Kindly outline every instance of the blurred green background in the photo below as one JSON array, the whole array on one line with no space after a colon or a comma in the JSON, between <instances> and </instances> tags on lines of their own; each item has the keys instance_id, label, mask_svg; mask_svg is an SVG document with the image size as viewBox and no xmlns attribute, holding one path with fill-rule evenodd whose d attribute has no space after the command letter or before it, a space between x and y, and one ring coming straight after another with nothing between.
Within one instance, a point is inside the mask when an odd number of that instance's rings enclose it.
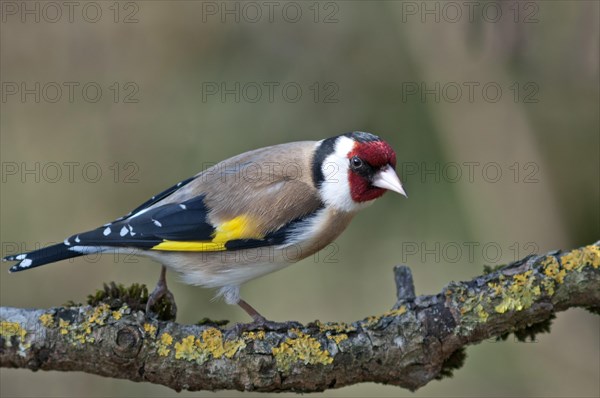
<instances>
[{"instance_id":1,"label":"blurred green background","mask_svg":"<svg viewBox=\"0 0 600 398\"><path fill-rule=\"evenodd\" d=\"M1 228L2 256L60 240L71 234L97 226L126 213L153 194L222 159L253 148L296 140L315 140L357 129L381 134L396 149L408 199L389 193L362 214L325 254L244 285L241 294L271 320L352 321L389 309L394 302L393 265L406 262L413 270L418 295L435 293L452 280L464 280L481 273L484 264L497 265L536 252L587 245L599 239L599 3L595 1L471 2L468 7L462 2L204 2L194 1L78 2L70 7L60 2L1 2ZM581 309L559 314L550 333L531 343L489 341L469 348L466 364L452 378L433 382L413 394L397 387L365 384L325 392L324 396L600 396L600 320ZM1 306L46 307L80 301L107 281L155 283L160 268L150 261L106 257L76 259L13 275L0 272ZM0 369L1 396L248 396L237 392L176 393L160 386L133 383L83 374ZM249 321L240 309L210 300L214 292L181 284L168 275L180 309L179 322L192 323L204 317Z\"/></svg>"}]
</instances>

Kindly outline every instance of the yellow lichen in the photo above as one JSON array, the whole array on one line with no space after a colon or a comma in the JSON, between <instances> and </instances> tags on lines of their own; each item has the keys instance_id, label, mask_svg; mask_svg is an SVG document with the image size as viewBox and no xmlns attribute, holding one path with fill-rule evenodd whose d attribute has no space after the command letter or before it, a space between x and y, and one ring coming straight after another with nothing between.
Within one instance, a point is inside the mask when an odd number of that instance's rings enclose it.
<instances>
[{"instance_id":1,"label":"yellow lichen","mask_svg":"<svg viewBox=\"0 0 600 398\"><path fill-rule=\"evenodd\" d=\"M157 349L157 352L159 356L165 357L169 355L170 351L170 349L163 346L159 346Z\"/></svg>"},{"instance_id":2,"label":"yellow lichen","mask_svg":"<svg viewBox=\"0 0 600 398\"><path fill-rule=\"evenodd\" d=\"M378 322L382 318L379 316L369 316L363 320L362 323L367 327L368 327L372 326Z\"/></svg>"},{"instance_id":3,"label":"yellow lichen","mask_svg":"<svg viewBox=\"0 0 600 398\"><path fill-rule=\"evenodd\" d=\"M342 341L347 340L348 338L347 334L340 334L336 335L328 335L327 338L334 341L335 343L339 345Z\"/></svg>"},{"instance_id":4,"label":"yellow lichen","mask_svg":"<svg viewBox=\"0 0 600 398\"><path fill-rule=\"evenodd\" d=\"M364 319L361 323L366 327L370 327L378 323L382 318L387 317L392 317L399 316L407 312L406 306L401 306L400 308L392 310L387 311L379 315L371 316Z\"/></svg>"},{"instance_id":5,"label":"yellow lichen","mask_svg":"<svg viewBox=\"0 0 600 398\"><path fill-rule=\"evenodd\" d=\"M145 332L152 337L155 337L157 329L154 325L147 323L146 322L143 326Z\"/></svg>"},{"instance_id":6,"label":"yellow lichen","mask_svg":"<svg viewBox=\"0 0 600 398\"><path fill-rule=\"evenodd\" d=\"M124 314L129 313L130 309L125 305L113 312L108 304L103 303L95 307L86 308L84 312L79 314L82 316L81 320L72 324L68 321L62 318L58 319L59 334L66 336L73 345L88 343L94 343L96 340L92 334L95 327L106 325L112 319L117 320L121 319ZM42 322L49 322L50 318L46 317Z\"/></svg>"},{"instance_id":7,"label":"yellow lichen","mask_svg":"<svg viewBox=\"0 0 600 398\"><path fill-rule=\"evenodd\" d=\"M488 283L488 287L493 291L490 294L483 290L476 294L470 289L466 289L463 287L456 288L457 298L454 300L458 301L457 307L461 314L465 316L469 313L469 318L474 322L479 323L486 322L489 316L484 305L491 303L491 298L497 296L495 292L498 286L492 283ZM501 292L501 287L499 289Z\"/></svg>"},{"instance_id":8,"label":"yellow lichen","mask_svg":"<svg viewBox=\"0 0 600 398\"><path fill-rule=\"evenodd\" d=\"M536 297L540 296L541 292L539 286L533 286L535 279L532 269L523 273L514 275L512 281L508 280L508 286L506 286L502 295L502 302L495 307L495 311L499 313L503 313L510 310L520 311L529 308L532 304Z\"/></svg>"},{"instance_id":9,"label":"yellow lichen","mask_svg":"<svg viewBox=\"0 0 600 398\"><path fill-rule=\"evenodd\" d=\"M485 311L484 307L480 304L478 304L475 308L475 310L479 318L480 322L486 322L489 316L489 314Z\"/></svg>"},{"instance_id":10,"label":"yellow lichen","mask_svg":"<svg viewBox=\"0 0 600 398\"><path fill-rule=\"evenodd\" d=\"M397 309L388 311L383 313L384 318L385 317L389 317L398 316L403 314L406 313L407 310L405 306L403 305Z\"/></svg>"},{"instance_id":11,"label":"yellow lichen","mask_svg":"<svg viewBox=\"0 0 600 398\"><path fill-rule=\"evenodd\" d=\"M24 343L27 332L18 322L0 321L0 334L5 340L8 347L11 347L11 338L16 336L20 344Z\"/></svg>"},{"instance_id":12,"label":"yellow lichen","mask_svg":"<svg viewBox=\"0 0 600 398\"><path fill-rule=\"evenodd\" d=\"M221 331L215 328L208 328L202 332L202 340L199 345L200 349L208 350L214 358L220 358L224 356L227 358L232 358L239 349L245 347L243 340L224 340Z\"/></svg>"},{"instance_id":13,"label":"yellow lichen","mask_svg":"<svg viewBox=\"0 0 600 398\"><path fill-rule=\"evenodd\" d=\"M167 333L163 333L160 338L157 344L157 352L159 356L168 356L170 352L170 348L168 348L172 345L173 341L173 337L169 334Z\"/></svg>"},{"instance_id":14,"label":"yellow lichen","mask_svg":"<svg viewBox=\"0 0 600 398\"><path fill-rule=\"evenodd\" d=\"M69 330L70 323L67 321L61 318L59 320L59 329L60 334L64 335L68 334Z\"/></svg>"},{"instance_id":15,"label":"yellow lichen","mask_svg":"<svg viewBox=\"0 0 600 398\"><path fill-rule=\"evenodd\" d=\"M585 263L590 265L594 268L599 268L600 266L600 247L596 245L589 245L585 247L584 246L583 252L584 250L584 261Z\"/></svg>"},{"instance_id":16,"label":"yellow lichen","mask_svg":"<svg viewBox=\"0 0 600 398\"><path fill-rule=\"evenodd\" d=\"M329 331L337 333L346 333L356 331L355 327L349 324L342 322L333 322L323 323L319 321L314 322L319 328L320 332L325 332Z\"/></svg>"},{"instance_id":17,"label":"yellow lichen","mask_svg":"<svg viewBox=\"0 0 600 398\"><path fill-rule=\"evenodd\" d=\"M173 337L169 334L167 333L163 333L161 336L160 340L161 344L167 345L171 345L173 341Z\"/></svg>"},{"instance_id":18,"label":"yellow lichen","mask_svg":"<svg viewBox=\"0 0 600 398\"><path fill-rule=\"evenodd\" d=\"M587 265L597 268L600 267L600 247L593 245L588 245L581 249L577 249L570 252L561 257L561 265L567 270L575 270L579 271Z\"/></svg>"},{"instance_id":19,"label":"yellow lichen","mask_svg":"<svg viewBox=\"0 0 600 398\"><path fill-rule=\"evenodd\" d=\"M562 284L566 275L566 269L560 269L560 265L556 259L552 256L547 256L542 262L542 269L544 270L544 274L550 278L551 278L557 282Z\"/></svg>"},{"instance_id":20,"label":"yellow lichen","mask_svg":"<svg viewBox=\"0 0 600 398\"><path fill-rule=\"evenodd\" d=\"M554 295L555 291L555 282L551 279L545 279L542 281L542 285L549 296L550 296Z\"/></svg>"},{"instance_id":21,"label":"yellow lichen","mask_svg":"<svg viewBox=\"0 0 600 398\"><path fill-rule=\"evenodd\" d=\"M83 344L87 342L93 342L96 340L92 337L87 337L85 333L76 333L73 335L73 339L81 344Z\"/></svg>"},{"instance_id":22,"label":"yellow lichen","mask_svg":"<svg viewBox=\"0 0 600 398\"><path fill-rule=\"evenodd\" d=\"M502 286L498 284L491 282L490 282L487 284L490 289L492 289L493 295L496 296L501 294L502 292Z\"/></svg>"},{"instance_id":23,"label":"yellow lichen","mask_svg":"<svg viewBox=\"0 0 600 398\"><path fill-rule=\"evenodd\" d=\"M569 271L576 270L582 267L582 253L580 249L576 249L564 255L561 259L561 264L563 268Z\"/></svg>"},{"instance_id":24,"label":"yellow lichen","mask_svg":"<svg viewBox=\"0 0 600 398\"><path fill-rule=\"evenodd\" d=\"M115 320L119 320L121 319L123 315L130 313L130 309L125 303L122 307L117 310L112 312L112 316Z\"/></svg>"},{"instance_id":25,"label":"yellow lichen","mask_svg":"<svg viewBox=\"0 0 600 398\"><path fill-rule=\"evenodd\" d=\"M71 336L74 343L78 343L82 344L95 342L95 338L91 335L94 327L105 325L111 316L118 320L128 309L126 305L115 311L111 311L110 305L103 303L86 311L84 320L79 324L74 325Z\"/></svg>"},{"instance_id":26,"label":"yellow lichen","mask_svg":"<svg viewBox=\"0 0 600 398\"><path fill-rule=\"evenodd\" d=\"M523 273L514 275L513 279L515 283L513 286L517 286L521 285L521 286L526 283L533 272L534 271L530 270Z\"/></svg>"},{"instance_id":27,"label":"yellow lichen","mask_svg":"<svg viewBox=\"0 0 600 398\"><path fill-rule=\"evenodd\" d=\"M91 315L87 318L87 322L90 324L104 325L105 321L108 317L110 313L110 307L107 303L103 303L96 307L95 307Z\"/></svg>"},{"instance_id":28,"label":"yellow lichen","mask_svg":"<svg viewBox=\"0 0 600 398\"><path fill-rule=\"evenodd\" d=\"M348 339L348 335L345 333L356 331L356 328L353 326L343 322L335 323L337 322L322 323L319 321L315 321L316 324L321 332L325 332L328 339L333 341L339 344L340 342Z\"/></svg>"},{"instance_id":29,"label":"yellow lichen","mask_svg":"<svg viewBox=\"0 0 600 398\"><path fill-rule=\"evenodd\" d=\"M252 331L246 332L242 336L251 340L264 340L264 339L266 336L266 334L264 330L261 330L257 332Z\"/></svg>"},{"instance_id":30,"label":"yellow lichen","mask_svg":"<svg viewBox=\"0 0 600 398\"><path fill-rule=\"evenodd\" d=\"M469 323L465 330L472 328L472 324L476 324L487 321L492 312L503 313L510 311L520 311L530 308L541 295L552 296L556 293L557 286L565 281L571 271L580 271L587 265L600 267L600 248L596 245L591 245L584 248L575 250L562 256L559 262L557 256L548 256L541 259L540 267L513 275L499 274L497 280L486 284L488 288L476 294L477 290L459 287L453 287L454 294L450 298L461 315L469 316Z\"/></svg>"},{"instance_id":31,"label":"yellow lichen","mask_svg":"<svg viewBox=\"0 0 600 398\"><path fill-rule=\"evenodd\" d=\"M292 338L288 338L277 347L272 348L272 353L276 360L277 367L282 370L288 370L295 362L300 362L306 365L310 364L315 365L319 364L324 365L332 364L333 359L328 351L321 348L321 344L315 339L297 330L291 330L298 337Z\"/></svg>"},{"instance_id":32,"label":"yellow lichen","mask_svg":"<svg viewBox=\"0 0 600 398\"><path fill-rule=\"evenodd\" d=\"M547 293L552 296L555 292L556 284L562 284L568 273L574 271L580 272L585 266L590 265L595 268L600 267L600 247L593 245L589 245L581 249L577 249L565 254L560 258L560 262L553 256L548 256L541 262L542 266L543 274L549 278L542 281L542 286Z\"/></svg>"},{"instance_id":33,"label":"yellow lichen","mask_svg":"<svg viewBox=\"0 0 600 398\"><path fill-rule=\"evenodd\" d=\"M195 336L189 335L181 340L181 342L175 343L175 359L184 359L190 361L194 361L196 360L201 356L197 349L195 345Z\"/></svg>"},{"instance_id":34,"label":"yellow lichen","mask_svg":"<svg viewBox=\"0 0 600 398\"><path fill-rule=\"evenodd\" d=\"M43 326L47 328L51 328L55 327L54 318L54 316L52 314L48 313L43 313L39 318L40 321Z\"/></svg>"},{"instance_id":35,"label":"yellow lichen","mask_svg":"<svg viewBox=\"0 0 600 398\"><path fill-rule=\"evenodd\" d=\"M176 359L184 359L190 361L195 361L199 363L203 363L211 357L217 359L224 357L231 358L236 354L238 350L246 346L245 342L241 339L231 340L224 340L221 331L215 328L209 328L202 331L201 340L191 335L184 338L179 342L174 344Z\"/></svg>"}]
</instances>

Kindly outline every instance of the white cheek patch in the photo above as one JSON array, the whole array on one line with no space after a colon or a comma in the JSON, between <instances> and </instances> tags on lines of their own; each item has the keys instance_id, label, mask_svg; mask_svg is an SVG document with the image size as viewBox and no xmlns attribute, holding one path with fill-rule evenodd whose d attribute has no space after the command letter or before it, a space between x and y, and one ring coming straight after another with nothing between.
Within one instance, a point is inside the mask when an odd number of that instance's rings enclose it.
<instances>
[{"instance_id":1,"label":"white cheek patch","mask_svg":"<svg viewBox=\"0 0 600 398\"><path fill-rule=\"evenodd\" d=\"M342 135L337 141L335 147L334 152L326 158L321 167L323 173L324 179L320 187L320 191L321 197L326 206L330 206L340 210L349 212L361 209L365 205L355 202L351 197L349 181L349 166L348 153L352 151L356 141Z\"/></svg>"}]
</instances>

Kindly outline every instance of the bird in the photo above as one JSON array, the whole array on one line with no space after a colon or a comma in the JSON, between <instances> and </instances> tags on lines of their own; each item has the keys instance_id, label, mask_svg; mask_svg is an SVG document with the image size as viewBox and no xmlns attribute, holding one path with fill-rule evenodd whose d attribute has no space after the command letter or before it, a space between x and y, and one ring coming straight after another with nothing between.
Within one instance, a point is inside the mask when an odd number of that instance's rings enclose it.
<instances>
[{"instance_id":1,"label":"bird","mask_svg":"<svg viewBox=\"0 0 600 398\"><path fill-rule=\"evenodd\" d=\"M146 305L146 312L163 297L174 300L166 282L166 269L176 272L184 283L209 288L218 288L216 298L223 298L226 303L240 306L257 324L266 323L266 318L239 296L242 283L281 269L314 254L327 246L343 232L357 213L370 205L389 190L407 196L396 171L396 154L388 143L373 133L354 131L317 141L302 141L285 143L252 150L222 161L154 196L127 214L97 228L70 236L60 243L36 250L4 257L2 261L17 261L8 271L15 272L31 269L42 265L92 253L113 252L149 257L162 265L158 282Z\"/></svg>"}]
</instances>

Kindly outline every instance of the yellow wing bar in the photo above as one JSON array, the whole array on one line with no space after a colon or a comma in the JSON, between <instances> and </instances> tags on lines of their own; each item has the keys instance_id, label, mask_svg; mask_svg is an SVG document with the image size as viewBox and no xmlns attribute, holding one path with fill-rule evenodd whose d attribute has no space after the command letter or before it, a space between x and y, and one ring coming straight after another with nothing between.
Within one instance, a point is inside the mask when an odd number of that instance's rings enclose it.
<instances>
[{"instance_id":1,"label":"yellow wing bar","mask_svg":"<svg viewBox=\"0 0 600 398\"><path fill-rule=\"evenodd\" d=\"M224 243L220 243L196 241L175 241L165 240L154 247L150 250L169 251L186 251L199 252L218 251L222 251L226 250Z\"/></svg>"},{"instance_id":2,"label":"yellow wing bar","mask_svg":"<svg viewBox=\"0 0 600 398\"><path fill-rule=\"evenodd\" d=\"M217 228L211 241L177 241L165 240L152 248L152 250L173 251L187 251L198 252L221 251L226 250L225 244L229 241L243 239L261 239L265 236L258 231L257 223L247 216L241 215L221 224Z\"/></svg>"}]
</instances>

